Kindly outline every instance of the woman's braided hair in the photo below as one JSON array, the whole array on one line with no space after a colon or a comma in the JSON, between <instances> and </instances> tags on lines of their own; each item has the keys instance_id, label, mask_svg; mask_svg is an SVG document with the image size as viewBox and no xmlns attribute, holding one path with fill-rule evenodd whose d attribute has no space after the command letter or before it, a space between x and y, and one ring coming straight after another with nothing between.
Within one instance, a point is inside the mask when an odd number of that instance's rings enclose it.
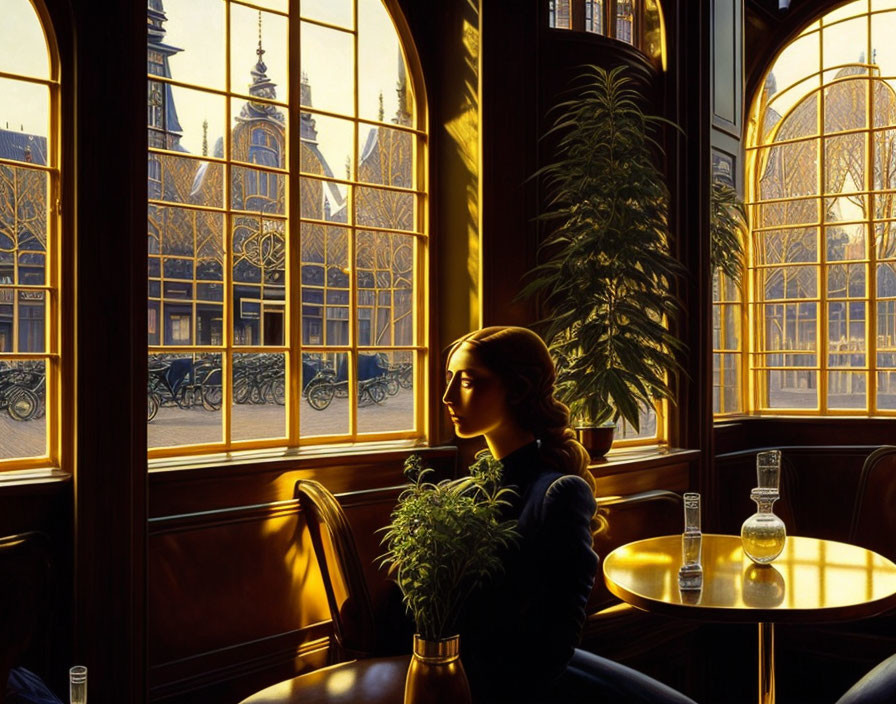
<instances>
[{"instance_id":1,"label":"woman's braided hair","mask_svg":"<svg viewBox=\"0 0 896 704\"><path fill-rule=\"evenodd\" d=\"M538 335L527 328L511 326L492 326L473 331L454 342L448 352L448 359L460 345L466 344L472 349L478 361L498 377L507 391L507 406L520 427L533 433L540 442L540 457L545 464L559 472L581 476L595 493L596 480L588 468L589 454L577 440L574 430L569 426L569 408L554 397L555 367L546 345ZM603 518L597 515L592 519L592 529L596 534L603 526Z\"/></svg>"}]
</instances>

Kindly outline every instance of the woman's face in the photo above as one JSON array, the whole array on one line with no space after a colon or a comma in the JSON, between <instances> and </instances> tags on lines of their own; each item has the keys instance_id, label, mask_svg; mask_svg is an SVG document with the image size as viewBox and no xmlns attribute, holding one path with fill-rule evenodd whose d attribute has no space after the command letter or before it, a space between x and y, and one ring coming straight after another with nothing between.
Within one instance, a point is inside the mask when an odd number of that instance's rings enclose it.
<instances>
[{"instance_id":1,"label":"woman's face","mask_svg":"<svg viewBox=\"0 0 896 704\"><path fill-rule=\"evenodd\" d=\"M474 347L463 342L451 355L448 361L446 372L446 390L442 400L447 407L458 437L468 438L487 434L508 422L510 418L505 389L500 379L478 361Z\"/></svg>"}]
</instances>

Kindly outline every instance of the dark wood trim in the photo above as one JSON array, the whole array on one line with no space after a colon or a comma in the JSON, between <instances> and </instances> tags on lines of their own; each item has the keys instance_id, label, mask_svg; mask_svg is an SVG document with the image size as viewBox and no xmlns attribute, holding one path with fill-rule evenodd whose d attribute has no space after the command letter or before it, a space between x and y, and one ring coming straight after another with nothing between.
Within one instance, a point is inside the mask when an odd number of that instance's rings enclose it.
<instances>
[{"instance_id":1,"label":"dark wood trim","mask_svg":"<svg viewBox=\"0 0 896 704\"><path fill-rule=\"evenodd\" d=\"M77 423L74 493L75 584L74 589L74 661L88 665L92 682L99 683L104 700L139 704L146 700L145 609L146 523L146 302L146 129L138 116L145 113L145 62L146 6L139 3L106 3L98 14L93 3L79 0L75 9L77 83L75 103L76 213L76 409L69 421Z\"/></svg>"},{"instance_id":2,"label":"dark wood trim","mask_svg":"<svg viewBox=\"0 0 896 704\"><path fill-rule=\"evenodd\" d=\"M224 688L233 699L233 689L242 690L244 696L262 687L276 673L282 680L326 664L328 658L330 625L328 621L294 631L155 666L150 671L150 682L161 682L150 687L149 701L156 702L166 701L203 702L221 701L213 696L213 690Z\"/></svg>"}]
</instances>

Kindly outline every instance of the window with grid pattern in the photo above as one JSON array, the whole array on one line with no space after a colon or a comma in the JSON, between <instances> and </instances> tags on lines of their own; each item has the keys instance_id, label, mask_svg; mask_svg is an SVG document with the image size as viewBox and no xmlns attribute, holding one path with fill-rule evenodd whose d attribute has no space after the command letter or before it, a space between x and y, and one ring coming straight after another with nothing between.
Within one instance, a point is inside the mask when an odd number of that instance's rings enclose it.
<instances>
[{"instance_id":1,"label":"window with grid pattern","mask_svg":"<svg viewBox=\"0 0 896 704\"><path fill-rule=\"evenodd\" d=\"M580 31L607 36L635 46L657 64L663 64L664 45L662 8L658 0L548 0L548 26L552 28Z\"/></svg>"},{"instance_id":2,"label":"window with grid pattern","mask_svg":"<svg viewBox=\"0 0 896 704\"><path fill-rule=\"evenodd\" d=\"M426 327L425 116L418 73L397 28L391 1L377 0L148 0L148 76L149 204L148 231L148 442L151 456L207 453L238 449L422 437Z\"/></svg>"},{"instance_id":3,"label":"window with grid pattern","mask_svg":"<svg viewBox=\"0 0 896 704\"><path fill-rule=\"evenodd\" d=\"M40 4L24 0L9 0L4 3L4 21L0 25L0 470L59 464L59 309L59 224L57 208L60 190L59 147L59 68L49 22Z\"/></svg>"},{"instance_id":4,"label":"window with grid pattern","mask_svg":"<svg viewBox=\"0 0 896 704\"><path fill-rule=\"evenodd\" d=\"M896 53L889 38L896 29L896 3L883 0L859 0L828 13L797 36L777 57L755 102L753 126L747 145L748 194L751 225L747 319L751 337L741 342L750 350L751 409L766 413L896 414L896 341L893 326L896 299Z\"/></svg>"}]
</instances>

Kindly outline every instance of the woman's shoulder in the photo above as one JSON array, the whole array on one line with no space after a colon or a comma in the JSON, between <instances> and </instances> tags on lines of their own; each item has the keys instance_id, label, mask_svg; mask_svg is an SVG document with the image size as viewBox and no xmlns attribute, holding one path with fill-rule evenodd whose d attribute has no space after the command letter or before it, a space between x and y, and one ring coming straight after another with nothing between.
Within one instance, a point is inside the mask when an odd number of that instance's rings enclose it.
<instances>
[{"instance_id":1,"label":"woman's shoulder","mask_svg":"<svg viewBox=\"0 0 896 704\"><path fill-rule=\"evenodd\" d=\"M586 515L590 518L596 510L596 503L591 489L587 482L580 476L551 471L545 471L540 474L535 481L527 501L533 508L537 508L537 513L542 521L548 521L569 518L573 515Z\"/></svg>"}]
</instances>

